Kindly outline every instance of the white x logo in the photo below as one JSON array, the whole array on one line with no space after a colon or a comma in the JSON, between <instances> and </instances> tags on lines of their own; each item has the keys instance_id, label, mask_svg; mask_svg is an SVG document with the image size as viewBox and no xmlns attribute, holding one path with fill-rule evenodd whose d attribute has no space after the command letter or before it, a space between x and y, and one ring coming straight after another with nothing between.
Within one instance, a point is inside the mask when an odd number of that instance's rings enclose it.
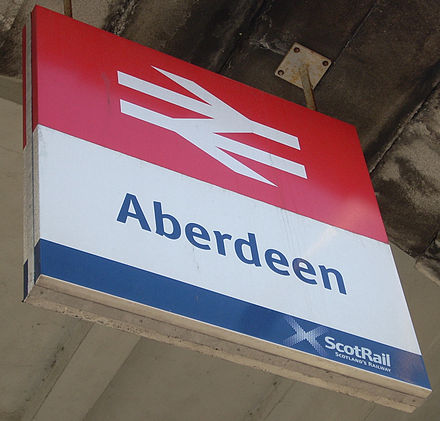
<instances>
[{"instance_id":1,"label":"white x logo","mask_svg":"<svg viewBox=\"0 0 440 421\"><path fill-rule=\"evenodd\" d=\"M327 328L320 326L311 330L307 332L292 318L286 316L285 318L288 324L294 329L296 333L287 338L284 342L288 346L292 346L301 342L305 340L310 343L310 344L320 355L324 355L325 351L323 347L318 343L317 338L327 332Z\"/></svg>"}]
</instances>

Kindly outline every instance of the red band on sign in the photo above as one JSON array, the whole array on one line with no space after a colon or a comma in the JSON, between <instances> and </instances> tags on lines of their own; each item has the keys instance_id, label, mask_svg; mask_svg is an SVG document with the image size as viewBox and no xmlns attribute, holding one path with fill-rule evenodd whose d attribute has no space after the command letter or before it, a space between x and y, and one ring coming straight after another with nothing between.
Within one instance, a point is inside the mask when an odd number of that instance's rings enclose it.
<instances>
[{"instance_id":1,"label":"red band on sign","mask_svg":"<svg viewBox=\"0 0 440 421\"><path fill-rule=\"evenodd\" d=\"M33 126L40 124L140 159L343 229L384 242L387 238L355 128L350 125L234 81L37 6L33 14L33 79L34 93Z\"/></svg>"}]
</instances>

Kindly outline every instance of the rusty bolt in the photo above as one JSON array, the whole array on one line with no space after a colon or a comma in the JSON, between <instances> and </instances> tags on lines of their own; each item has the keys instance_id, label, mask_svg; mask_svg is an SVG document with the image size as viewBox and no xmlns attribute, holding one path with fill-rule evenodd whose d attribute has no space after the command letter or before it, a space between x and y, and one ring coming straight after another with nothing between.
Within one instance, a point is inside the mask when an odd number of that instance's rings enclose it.
<instances>
[{"instance_id":1,"label":"rusty bolt","mask_svg":"<svg viewBox=\"0 0 440 421\"><path fill-rule=\"evenodd\" d=\"M282 70L278 70L277 74L280 76L283 76L284 75L284 71Z\"/></svg>"},{"instance_id":2,"label":"rusty bolt","mask_svg":"<svg viewBox=\"0 0 440 421\"><path fill-rule=\"evenodd\" d=\"M330 63L326 60L325 59L322 63L323 66L328 66L329 64Z\"/></svg>"},{"instance_id":3,"label":"rusty bolt","mask_svg":"<svg viewBox=\"0 0 440 421\"><path fill-rule=\"evenodd\" d=\"M300 52L300 48L299 47L295 47L293 51L296 53L299 53Z\"/></svg>"}]
</instances>

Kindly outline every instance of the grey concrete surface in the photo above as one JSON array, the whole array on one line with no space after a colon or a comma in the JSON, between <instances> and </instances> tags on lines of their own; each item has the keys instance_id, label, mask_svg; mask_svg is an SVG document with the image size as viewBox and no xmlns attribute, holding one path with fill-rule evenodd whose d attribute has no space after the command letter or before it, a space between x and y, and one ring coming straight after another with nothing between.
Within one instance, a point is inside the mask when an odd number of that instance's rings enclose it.
<instances>
[{"instance_id":1,"label":"grey concrete surface","mask_svg":"<svg viewBox=\"0 0 440 421\"><path fill-rule=\"evenodd\" d=\"M16 0L10 1L6 0L2 0L0 3L0 34L6 33L11 27L14 22L16 16L24 0Z\"/></svg>"},{"instance_id":2,"label":"grey concrete surface","mask_svg":"<svg viewBox=\"0 0 440 421\"><path fill-rule=\"evenodd\" d=\"M22 214L23 200L22 175L23 171L21 106L0 98L0 174L1 192L0 225L1 240L0 245L0 356L0 420L20 420L25 405L42 385L51 371L51 367L68 340L75 332L79 321L34 308L21 302L23 297L22 274Z\"/></svg>"},{"instance_id":3,"label":"grey concrete surface","mask_svg":"<svg viewBox=\"0 0 440 421\"><path fill-rule=\"evenodd\" d=\"M134 14L129 17L121 36L211 70L219 72L235 47L236 42L243 36L253 18L258 12L263 2L262 0L240 0L236 1L222 0L213 2L209 0L198 0L170 1L152 0L147 2L138 2ZM105 28L112 29L112 25Z\"/></svg>"},{"instance_id":4,"label":"grey concrete surface","mask_svg":"<svg viewBox=\"0 0 440 421\"><path fill-rule=\"evenodd\" d=\"M142 340L85 419L88 421L129 419L134 420L197 420L240 420L248 409L256 405L261 395L274 381L274 376L218 359L148 340Z\"/></svg>"},{"instance_id":5,"label":"grey concrete surface","mask_svg":"<svg viewBox=\"0 0 440 421\"><path fill-rule=\"evenodd\" d=\"M93 325L64 367L62 373L50 389L49 393L42 399L36 411L26 411L23 420L43 421L57 418L66 421L76 421L84 418L128 357L139 340L137 336L98 325Z\"/></svg>"},{"instance_id":6,"label":"grey concrete surface","mask_svg":"<svg viewBox=\"0 0 440 421\"><path fill-rule=\"evenodd\" d=\"M22 103L22 86L21 79L14 78L0 75L0 97L3 99L14 102L21 105Z\"/></svg>"},{"instance_id":7,"label":"grey concrete surface","mask_svg":"<svg viewBox=\"0 0 440 421\"><path fill-rule=\"evenodd\" d=\"M440 86L432 94L414 117L403 129L391 148L384 156L372 174L372 178L384 218L385 224L388 228L388 233L396 244L413 255L422 255L434 239L438 231L433 231L433 227L440 231L440 185L438 181L440 177ZM440 265L437 273L440 274Z\"/></svg>"},{"instance_id":8,"label":"grey concrete surface","mask_svg":"<svg viewBox=\"0 0 440 421\"><path fill-rule=\"evenodd\" d=\"M14 9L14 18L8 31L0 32L0 74L16 77L20 77L21 73L21 37L22 29L30 13L36 4L50 9L60 13L64 12L64 5L63 0L14 0L8 3L21 3L19 8ZM110 10L116 0L72 0L73 16L77 19L94 26L101 27L104 25Z\"/></svg>"}]
</instances>

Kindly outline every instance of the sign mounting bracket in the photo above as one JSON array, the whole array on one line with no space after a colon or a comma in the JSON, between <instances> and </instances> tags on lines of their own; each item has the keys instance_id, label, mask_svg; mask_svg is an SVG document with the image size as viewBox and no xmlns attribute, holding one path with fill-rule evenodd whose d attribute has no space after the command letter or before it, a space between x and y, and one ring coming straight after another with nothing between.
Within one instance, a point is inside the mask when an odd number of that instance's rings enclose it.
<instances>
[{"instance_id":1,"label":"sign mounting bracket","mask_svg":"<svg viewBox=\"0 0 440 421\"><path fill-rule=\"evenodd\" d=\"M330 66L331 60L298 43L295 42L275 72L275 75L300 88L303 89L307 107L316 111L316 106L313 89L315 88Z\"/></svg>"},{"instance_id":2,"label":"sign mounting bracket","mask_svg":"<svg viewBox=\"0 0 440 421\"><path fill-rule=\"evenodd\" d=\"M73 17L72 0L64 0L64 15L72 18Z\"/></svg>"}]
</instances>

